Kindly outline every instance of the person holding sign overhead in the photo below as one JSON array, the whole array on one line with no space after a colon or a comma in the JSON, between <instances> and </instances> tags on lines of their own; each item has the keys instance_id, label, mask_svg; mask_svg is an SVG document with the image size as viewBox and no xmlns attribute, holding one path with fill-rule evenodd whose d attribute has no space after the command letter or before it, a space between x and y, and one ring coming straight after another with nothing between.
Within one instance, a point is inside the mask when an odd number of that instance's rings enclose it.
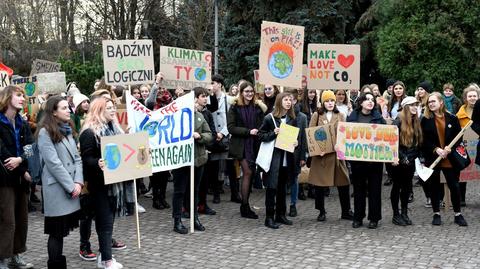
<instances>
[{"instance_id":1,"label":"person holding sign overhead","mask_svg":"<svg viewBox=\"0 0 480 269\"><path fill-rule=\"evenodd\" d=\"M452 149L456 149L463 139L459 139L451 149L448 146L454 138L461 130L460 124L457 117L446 111L446 109L441 93L434 92L429 95L428 102L428 107L425 111L424 116L421 120L421 124L424 137L424 141L422 151L425 158L425 166L430 166L439 155L443 159L434 169L433 173L429 178L431 189L431 201L434 214L433 216L432 225L442 225L440 210L440 170L444 175L450 191L454 214L454 222L460 226L466 226L468 225L461 213L460 202L460 191L459 182L460 170L454 165L455 161L455 157L451 153Z\"/></svg>"},{"instance_id":2,"label":"person holding sign overhead","mask_svg":"<svg viewBox=\"0 0 480 269\"><path fill-rule=\"evenodd\" d=\"M242 202L240 208L240 212L242 217L253 219L258 219L258 215L250 208L249 201L250 190L251 190L252 177L255 173L255 162L259 146L258 137L258 130L264 118L264 113L267 109L266 105L256 100L253 85L247 81L242 81L239 85L239 96L229 110L227 116L227 124L228 130L231 135L231 139L229 151L229 156L239 161L242 170L243 176L241 191Z\"/></svg>"},{"instance_id":3,"label":"person holding sign overhead","mask_svg":"<svg viewBox=\"0 0 480 269\"><path fill-rule=\"evenodd\" d=\"M42 163L44 163L42 175L43 186L42 188L45 217L45 233L49 234L48 243L48 268L67 268L66 259L63 255L63 240L69 233L73 229L79 227L80 211L80 207L79 196L84 182L83 177L82 162L73 135L68 102L58 95L49 99L46 104L44 115L37 132L38 145Z\"/></svg>"},{"instance_id":4,"label":"person holding sign overhead","mask_svg":"<svg viewBox=\"0 0 480 269\"><path fill-rule=\"evenodd\" d=\"M369 223L368 228L375 229L378 227L378 221L382 219L381 212L381 185L383 169L383 163L379 162L351 161L351 179L354 189L354 215L352 227L357 228L363 226L363 219L365 215L366 204L365 200L368 192L368 215ZM352 122L376 124L385 124L385 121L377 109L375 109L376 105L375 97L370 93L362 93L357 100L357 106L347 118L347 122Z\"/></svg>"},{"instance_id":5,"label":"person holding sign overhead","mask_svg":"<svg viewBox=\"0 0 480 269\"><path fill-rule=\"evenodd\" d=\"M88 180L88 189L94 204L96 230L98 237L100 253L97 257L97 267L115 269L124 267L112 258L112 237L114 218L115 212L124 213L125 209L122 202L123 184L119 183L105 185L103 170L105 167L105 162L101 156L100 140L102 136L111 136L124 133L118 123L116 115L116 108L113 99L101 98L97 98L92 101L79 137L81 155L83 164L84 178Z\"/></svg>"},{"instance_id":6,"label":"person holding sign overhead","mask_svg":"<svg viewBox=\"0 0 480 269\"><path fill-rule=\"evenodd\" d=\"M341 219L353 220L353 212L351 212L350 202L348 170L345 161L337 159L336 152L332 152L324 155L317 156L313 156L310 167L309 179L309 183L315 186L315 208L320 211L316 221L326 221L325 198L325 189L331 186L337 186L341 208ZM322 92L321 99L321 105L318 109L312 116L309 127L322 126L329 124L334 124L334 130L337 130L338 122L345 121L345 116L336 108L336 97L333 91L327 90ZM335 133L331 141L336 141Z\"/></svg>"},{"instance_id":7,"label":"person holding sign overhead","mask_svg":"<svg viewBox=\"0 0 480 269\"><path fill-rule=\"evenodd\" d=\"M264 185L266 188L265 202L266 208L265 226L274 229L279 229L278 223L292 226L292 222L286 218L286 187L288 179L294 178L294 154L289 152L275 147L271 161L270 168L264 179ZM266 143L276 139L280 131L279 125L282 123L297 127L297 124L294 109L292 105L292 96L288 93L281 93L277 95L273 112L265 117L258 133L259 140ZM298 144L297 140L293 145L295 148Z\"/></svg>"}]
</instances>

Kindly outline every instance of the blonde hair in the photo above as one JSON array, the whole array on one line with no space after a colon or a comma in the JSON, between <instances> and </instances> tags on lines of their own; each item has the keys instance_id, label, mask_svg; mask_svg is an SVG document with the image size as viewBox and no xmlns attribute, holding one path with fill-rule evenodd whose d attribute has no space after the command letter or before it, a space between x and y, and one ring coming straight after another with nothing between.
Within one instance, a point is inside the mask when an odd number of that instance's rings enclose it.
<instances>
[{"instance_id":1,"label":"blonde hair","mask_svg":"<svg viewBox=\"0 0 480 269\"><path fill-rule=\"evenodd\" d=\"M448 113L445 107L445 106L442 95L438 92L433 92L428 95L428 99L429 101L430 97L436 97L437 99L441 104L439 109L442 114ZM428 101L427 100L427 105L425 109L424 116L425 117L429 119L433 118L435 116L433 112L429 109L428 105Z\"/></svg>"},{"instance_id":2,"label":"blonde hair","mask_svg":"<svg viewBox=\"0 0 480 269\"><path fill-rule=\"evenodd\" d=\"M13 85L9 85L2 90L0 90L0 112L5 113L7 110L11 101L12 97L15 94L13 93L19 92L23 94L25 97L25 91L21 88L17 86Z\"/></svg>"},{"instance_id":3,"label":"blonde hair","mask_svg":"<svg viewBox=\"0 0 480 269\"><path fill-rule=\"evenodd\" d=\"M466 104L467 102L467 94L472 91L475 91L477 93L477 97L480 97L480 94L479 89L474 86L470 84L468 87L463 90L462 97L464 103Z\"/></svg>"},{"instance_id":4,"label":"blonde hair","mask_svg":"<svg viewBox=\"0 0 480 269\"><path fill-rule=\"evenodd\" d=\"M106 107L108 102L112 102L113 106L116 103L112 99L100 98L96 98L91 102L89 110L87 114L83 125L80 133L90 128L95 134L95 135L100 136L101 132L109 122L105 116L106 112L107 114ZM113 117L112 123L114 127L123 133L123 131L119 125L117 117Z\"/></svg>"}]
</instances>

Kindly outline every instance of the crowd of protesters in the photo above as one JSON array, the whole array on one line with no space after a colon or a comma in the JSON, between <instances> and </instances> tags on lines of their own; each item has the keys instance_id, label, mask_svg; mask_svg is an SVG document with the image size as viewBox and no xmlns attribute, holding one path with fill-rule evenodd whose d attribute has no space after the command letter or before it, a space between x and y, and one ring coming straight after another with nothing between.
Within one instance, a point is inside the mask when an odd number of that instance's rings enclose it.
<instances>
[{"instance_id":1,"label":"crowd of protesters","mask_svg":"<svg viewBox=\"0 0 480 269\"><path fill-rule=\"evenodd\" d=\"M382 217L382 180L386 169L387 175L384 185L391 185L392 224L404 226L414 223L408 215L408 205L413 199L413 181L416 176L415 159L420 158L427 167L438 157L442 159L427 182L419 181L423 188L427 206L433 209L432 225L442 225L440 209L444 200L443 186L440 182L440 172L444 175L451 197L455 224L468 226L460 208L465 205L466 183L459 183L460 170L452 156L450 142L471 119L474 131L480 134L480 107L477 103L480 91L476 84L470 84L463 90L462 101L455 96L453 84L446 83L440 93L427 81L419 83L414 96L408 96L405 84L401 81L388 79L383 95L377 84L364 85L360 90L324 90L283 88L268 84L256 89L250 81L242 80L226 89L224 77L217 74L212 76L212 84L206 87L165 89L161 72L153 85L131 86L130 94L152 111L158 110L190 91L194 92L195 105L193 138L195 142L194 186L190 186L190 167L154 173L145 185L143 179L136 179L139 193L152 198L152 208L158 210L172 209L173 231L185 235L188 231L181 218L194 217L194 230L205 231L198 214L214 215L218 212L207 203L207 194L213 194L212 204L220 203L225 184L230 186L230 202L238 203L241 217L253 220L264 214L264 226L277 230L282 225L293 225L292 217L297 217L297 201L306 199L304 189L314 199L319 221L327 221L325 200L330 194L330 187L337 187L341 210L328 209L342 219L352 221L352 228L361 227L366 216L370 230L377 228ZM133 214L135 207L142 212L147 211L133 199L134 181L105 185L103 171L105 164L100 151L100 138L124 133L116 116L116 106L125 101L126 89L109 86L100 80L95 83L95 90L88 98L72 83L65 94L49 96L42 105L37 117L28 121L21 112L26 102L24 90L16 86L8 86L0 92L0 239L0 269L7 269L9 265L18 268L33 268L32 264L25 261L20 254L26 251L28 213L39 200L35 194L36 184L41 184L42 208L45 217L44 230L48 237L48 268L66 268L67 260L63 253L64 238L75 228L80 227L79 256L85 260L97 261L97 268L123 268L112 256L112 249L125 249L126 245L112 236L115 217ZM305 129L330 124L345 122L395 124L399 131L399 160L391 164L338 160L336 152L309 157ZM270 168L264 170L255 165L261 144L277 139L281 123L294 126L300 129L293 152L274 148ZM265 189L265 213L255 212L249 200L253 188ZM92 220L94 220L99 244L99 253L94 253L90 244ZM298 178L303 166L310 167L307 184L298 184ZM194 187L194 216L189 216L189 190ZM167 202L167 184L173 180L172 202ZM287 207L287 192L290 191L290 208Z\"/></svg>"}]
</instances>

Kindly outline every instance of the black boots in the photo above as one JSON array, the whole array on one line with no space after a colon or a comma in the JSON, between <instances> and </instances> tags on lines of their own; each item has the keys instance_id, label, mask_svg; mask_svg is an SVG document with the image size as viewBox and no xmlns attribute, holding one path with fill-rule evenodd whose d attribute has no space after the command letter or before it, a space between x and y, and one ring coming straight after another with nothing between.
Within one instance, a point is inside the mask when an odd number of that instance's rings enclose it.
<instances>
[{"instance_id":1,"label":"black boots","mask_svg":"<svg viewBox=\"0 0 480 269\"><path fill-rule=\"evenodd\" d=\"M253 211L251 209L249 204L248 203L246 204L242 204L240 207L240 212L242 217L253 219L258 219L258 215Z\"/></svg>"},{"instance_id":2,"label":"black boots","mask_svg":"<svg viewBox=\"0 0 480 269\"><path fill-rule=\"evenodd\" d=\"M174 228L173 230L178 233L183 234L187 234L188 232L188 230L183 224L180 217L179 217L174 218Z\"/></svg>"},{"instance_id":3,"label":"black boots","mask_svg":"<svg viewBox=\"0 0 480 269\"><path fill-rule=\"evenodd\" d=\"M241 203L242 201L239 194L239 181L240 180L236 179L230 182L231 194L231 201L237 203Z\"/></svg>"},{"instance_id":4,"label":"black boots","mask_svg":"<svg viewBox=\"0 0 480 269\"><path fill-rule=\"evenodd\" d=\"M161 210L170 208L170 206L166 200L165 199L165 194L162 194L160 189L154 188L152 188L153 200L152 208L153 206L153 208Z\"/></svg>"},{"instance_id":5,"label":"black boots","mask_svg":"<svg viewBox=\"0 0 480 269\"><path fill-rule=\"evenodd\" d=\"M198 216L195 216L194 221L194 229L198 231L205 231L205 227L200 223Z\"/></svg>"},{"instance_id":6,"label":"black boots","mask_svg":"<svg viewBox=\"0 0 480 269\"><path fill-rule=\"evenodd\" d=\"M67 269L66 257L62 255L60 259L56 260L48 260L47 264L47 268L50 269Z\"/></svg>"},{"instance_id":7,"label":"black boots","mask_svg":"<svg viewBox=\"0 0 480 269\"><path fill-rule=\"evenodd\" d=\"M412 225L412 221L409 219L408 214L407 215L408 209L406 208L402 209L401 210L401 216L405 222L407 226L408 225Z\"/></svg>"},{"instance_id":8,"label":"black boots","mask_svg":"<svg viewBox=\"0 0 480 269\"><path fill-rule=\"evenodd\" d=\"M402 226L406 226L407 225L405 221L402 217L398 212L394 212L393 218L392 219L392 223L396 225Z\"/></svg>"},{"instance_id":9,"label":"black boots","mask_svg":"<svg viewBox=\"0 0 480 269\"><path fill-rule=\"evenodd\" d=\"M274 221L273 216L267 216L265 220L265 226L272 229L278 229L279 227L279 225Z\"/></svg>"}]
</instances>

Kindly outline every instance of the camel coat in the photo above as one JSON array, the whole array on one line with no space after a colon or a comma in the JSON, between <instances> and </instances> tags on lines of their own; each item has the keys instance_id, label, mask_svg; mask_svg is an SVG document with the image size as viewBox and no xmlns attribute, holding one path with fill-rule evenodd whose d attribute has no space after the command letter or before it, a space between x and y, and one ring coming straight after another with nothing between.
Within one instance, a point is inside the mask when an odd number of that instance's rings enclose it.
<instances>
[{"instance_id":1,"label":"camel coat","mask_svg":"<svg viewBox=\"0 0 480 269\"><path fill-rule=\"evenodd\" d=\"M312 158L308 182L313 185L326 187L329 186L345 186L350 184L346 164L344 160L338 160L335 152L329 153L323 156L313 156ZM339 121L345 121L344 115L341 113L333 113L330 123L328 122L326 114L320 115L316 111L312 116L309 127L321 126L328 124L335 124L335 131ZM333 141L336 141L336 133L332 137Z\"/></svg>"}]
</instances>

